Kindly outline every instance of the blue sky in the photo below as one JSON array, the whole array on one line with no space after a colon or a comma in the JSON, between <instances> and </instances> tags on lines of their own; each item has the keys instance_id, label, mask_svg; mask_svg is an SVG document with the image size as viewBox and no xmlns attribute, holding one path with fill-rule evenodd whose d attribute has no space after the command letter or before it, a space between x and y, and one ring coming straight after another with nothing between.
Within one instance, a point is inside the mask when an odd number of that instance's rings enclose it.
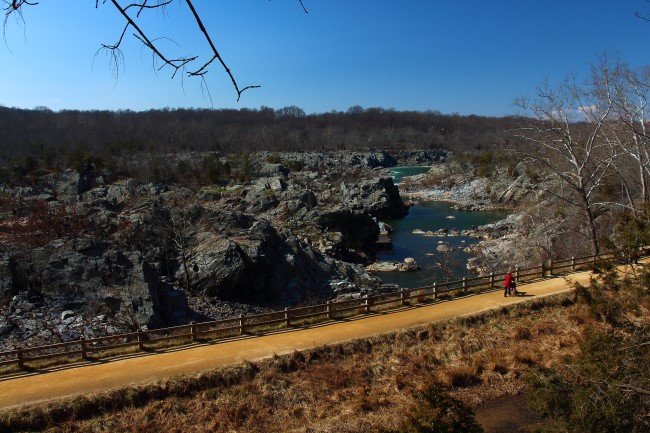
<instances>
[{"instance_id":1,"label":"blue sky","mask_svg":"<svg viewBox=\"0 0 650 433\"><path fill-rule=\"evenodd\" d=\"M193 0L205 25L240 85L262 85L260 89L246 91L239 102L225 72L213 63L207 76L212 102L205 96L198 79L171 79L169 70L154 71L150 54L129 36L123 48L124 62L117 81L104 54L95 55L101 44L117 41L123 23L109 2L95 9L95 0L41 0L39 5L24 9L24 23L11 18L7 24L5 42L0 44L0 105L24 108L44 106L54 109L121 109L142 110L167 107L232 108L299 105L308 113L342 110L355 106L499 116L514 113L513 98L528 95L547 77L552 83L574 73L586 79L590 66L602 52L616 53L635 68L650 63L650 23L635 17L634 11L650 12L650 2L636 0L302 0L310 13L304 14L297 0ZM143 25L152 37L161 37L161 47L179 55L207 54L207 48L182 1L169 6L166 16L153 12Z\"/></svg>"}]
</instances>

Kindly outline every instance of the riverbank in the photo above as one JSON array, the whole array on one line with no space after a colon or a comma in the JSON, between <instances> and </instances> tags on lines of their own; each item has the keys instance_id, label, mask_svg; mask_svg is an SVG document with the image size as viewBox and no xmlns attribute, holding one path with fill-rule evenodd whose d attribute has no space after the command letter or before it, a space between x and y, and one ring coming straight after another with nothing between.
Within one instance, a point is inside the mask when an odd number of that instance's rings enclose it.
<instances>
[{"instance_id":1,"label":"riverbank","mask_svg":"<svg viewBox=\"0 0 650 433\"><path fill-rule=\"evenodd\" d=\"M411 176L402 180L399 185L400 191L402 195L412 201L434 201L450 203L457 209L472 211L472 210L510 212L515 211L520 203L533 194L533 189L526 175L518 175L505 168L501 169L496 168L486 176L475 175L474 170L452 161L442 164L433 164L426 173Z\"/></svg>"}]
</instances>

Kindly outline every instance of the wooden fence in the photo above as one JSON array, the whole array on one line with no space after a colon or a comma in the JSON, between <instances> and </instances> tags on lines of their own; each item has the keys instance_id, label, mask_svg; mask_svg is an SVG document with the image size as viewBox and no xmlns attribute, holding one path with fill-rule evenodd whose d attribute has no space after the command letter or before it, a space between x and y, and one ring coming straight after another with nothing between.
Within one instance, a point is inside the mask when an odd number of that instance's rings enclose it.
<instances>
[{"instance_id":1,"label":"wooden fence","mask_svg":"<svg viewBox=\"0 0 650 433\"><path fill-rule=\"evenodd\" d=\"M201 341L210 341L247 335L259 335L279 330L284 328L306 326L316 323L358 316L376 311L395 309L409 305L431 302L463 295L501 289L505 273L492 273L486 276L473 277L446 283L435 283L430 286L412 289L402 289L394 292L310 306L286 309L281 311L208 322L192 323L180 326L135 332L67 342L0 352L0 366L16 364L21 368L28 362L69 358L89 360L123 354L128 350L136 351L154 350L165 345L176 346ZM613 262L618 258L613 253L596 256L589 256L556 261L548 261L539 266L514 270L513 275L520 284L574 271L588 269L598 262Z\"/></svg>"}]
</instances>

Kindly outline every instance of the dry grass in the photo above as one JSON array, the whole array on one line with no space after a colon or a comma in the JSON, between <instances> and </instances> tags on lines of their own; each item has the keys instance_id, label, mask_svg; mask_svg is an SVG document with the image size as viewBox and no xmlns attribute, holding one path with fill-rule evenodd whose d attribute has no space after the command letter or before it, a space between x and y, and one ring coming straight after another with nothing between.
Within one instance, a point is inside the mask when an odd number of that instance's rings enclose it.
<instances>
[{"instance_id":1,"label":"dry grass","mask_svg":"<svg viewBox=\"0 0 650 433\"><path fill-rule=\"evenodd\" d=\"M380 428L397 428L414 402L413 392L420 383L436 378L449 387L453 395L471 406L501 396L516 393L522 389L521 377L532 365L555 365L565 356L574 352L583 327L589 325L578 307L559 296L471 317L332 346L326 346L238 366L167 380L154 384L0 413L0 431L102 432L106 431L161 432L187 431L206 432L375 432ZM576 317L583 317L585 321L580 324Z\"/></svg>"}]
</instances>

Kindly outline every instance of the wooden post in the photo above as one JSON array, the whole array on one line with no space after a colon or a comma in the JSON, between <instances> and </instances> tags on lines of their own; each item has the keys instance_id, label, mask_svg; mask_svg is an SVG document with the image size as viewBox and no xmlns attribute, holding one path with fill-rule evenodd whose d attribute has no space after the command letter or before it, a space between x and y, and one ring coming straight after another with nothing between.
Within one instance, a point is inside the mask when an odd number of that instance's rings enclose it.
<instances>
[{"instance_id":1,"label":"wooden post","mask_svg":"<svg viewBox=\"0 0 650 433\"><path fill-rule=\"evenodd\" d=\"M462 285L463 291L463 293L466 293L467 291L467 278L465 277L463 277Z\"/></svg>"},{"instance_id":2,"label":"wooden post","mask_svg":"<svg viewBox=\"0 0 650 433\"><path fill-rule=\"evenodd\" d=\"M331 302L332 301L328 300L326 306L327 317L329 321L332 317L331 312Z\"/></svg>"},{"instance_id":3,"label":"wooden post","mask_svg":"<svg viewBox=\"0 0 650 433\"><path fill-rule=\"evenodd\" d=\"M365 297L365 312L368 313L370 312L370 300L367 294Z\"/></svg>"},{"instance_id":4,"label":"wooden post","mask_svg":"<svg viewBox=\"0 0 650 433\"><path fill-rule=\"evenodd\" d=\"M191 321L190 323L190 327L191 341L194 342L195 342L197 337L196 332L196 323L195 321Z\"/></svg>"},{"instance_id":5,"label":"wooden post","mask_svg":"<svg viewBox=\"0 0 650 433\"><path fill-rule=\"evenodd\" d=\"M291 323L290 324L289 309L288 307L285 307L284 312L284 317L286 322L286 326L289 327L290 327Z\"/></svg>"},{"instance_id":6,"label":"wooden post","mask_svg":"<svg viewBox=\"0 0 650 433\"><path fill-rule=\"evenodd\" d=\"M571 261L572 267L572 271L575 271L575 256L572 256Z\"/></svg>"},{"instance_id":7,"label":"wooden post","mask_svg":"<svg viewBox=\"0 0 650 433\"><path fill-rule=\"evenodd\" d=\"M518 266L516 267L515 268L515 278L518 283L519 281L519 277L520 267Z\"/></svg>"},{"instance_id":8,"label":"wooden post","mask_svg":"<svg viewBox=\"0 0 650 433\"><path fill-rule=\"evenodd\" d=\"M400 302L402 307L405 306L406 301L406 297L405 292L406 292L404 288L400 288Z\"/></svg>"},{"instance_id":9,"label":"wooden post","mask_svg":"<svg viewBox=\"0 0 650 433\"><path fill-rule=\"evenodd\" d=\"M84 337L82 336L80 339L81 352L81 356L83 360L87 360L87 350L86 341Z\"/></svg>"},{"instance_id":10,"label":"wooden post","mask_svg":"<svg viewBox=\"0 0 650 433\"><path fill-rule=\"evenodd\" d=\"M244 316L240 314L239 317L239 334L242 335L244 334Z\"/></svg>"},{"instance_id":11,"label":"wooden post","mask_svg":"<svg viewBox=\"0 0 650 433\"><path fill-rule=\"evenodd\" d=\"M552 277L553 275L553 260L550 260L549 275L549 277Z\"/></svg>"},{"instance_id":12,"label":"wooden post","mask_svg":"<svg viewBox=\"0 0 650 433\"><path fill-rule=\"evenodd\" d=\"M437 284L438 283L434 282L432 287L434 296L434 300L437 299Z\"/></svg>"},{"instance_id":13,"label":"wooden post","mask_svg":"<svg viewBox=\"0 0 650 433\"><path fill-rule=\"evenodd\" d=\"M144 350L143 342L145 337L143 332L141 328L139 331L138 329L137 336L138 348L140 351Z\"/></svg>"},{"instance_id":14,"label":"wooden post","mask_svg":"<svg viewBox=\"0 0 650 433\"><path fill-rule=\"evenodd\" d=\"M24 366L24 355L22 349L18 349L17 352L17 360L19 368L21 368L21 370Z\"/></svg>"},{"instance_id":15,"label":"wooden post","mask_svg":"<svg viewBox=\"0 0 650 433\"><path fill-rule=\"evenodd\" d=\"M490 275L490 288L491 290L494 289L495 277L494 272L491 272Z\"/></svg>"}]
</instances>

